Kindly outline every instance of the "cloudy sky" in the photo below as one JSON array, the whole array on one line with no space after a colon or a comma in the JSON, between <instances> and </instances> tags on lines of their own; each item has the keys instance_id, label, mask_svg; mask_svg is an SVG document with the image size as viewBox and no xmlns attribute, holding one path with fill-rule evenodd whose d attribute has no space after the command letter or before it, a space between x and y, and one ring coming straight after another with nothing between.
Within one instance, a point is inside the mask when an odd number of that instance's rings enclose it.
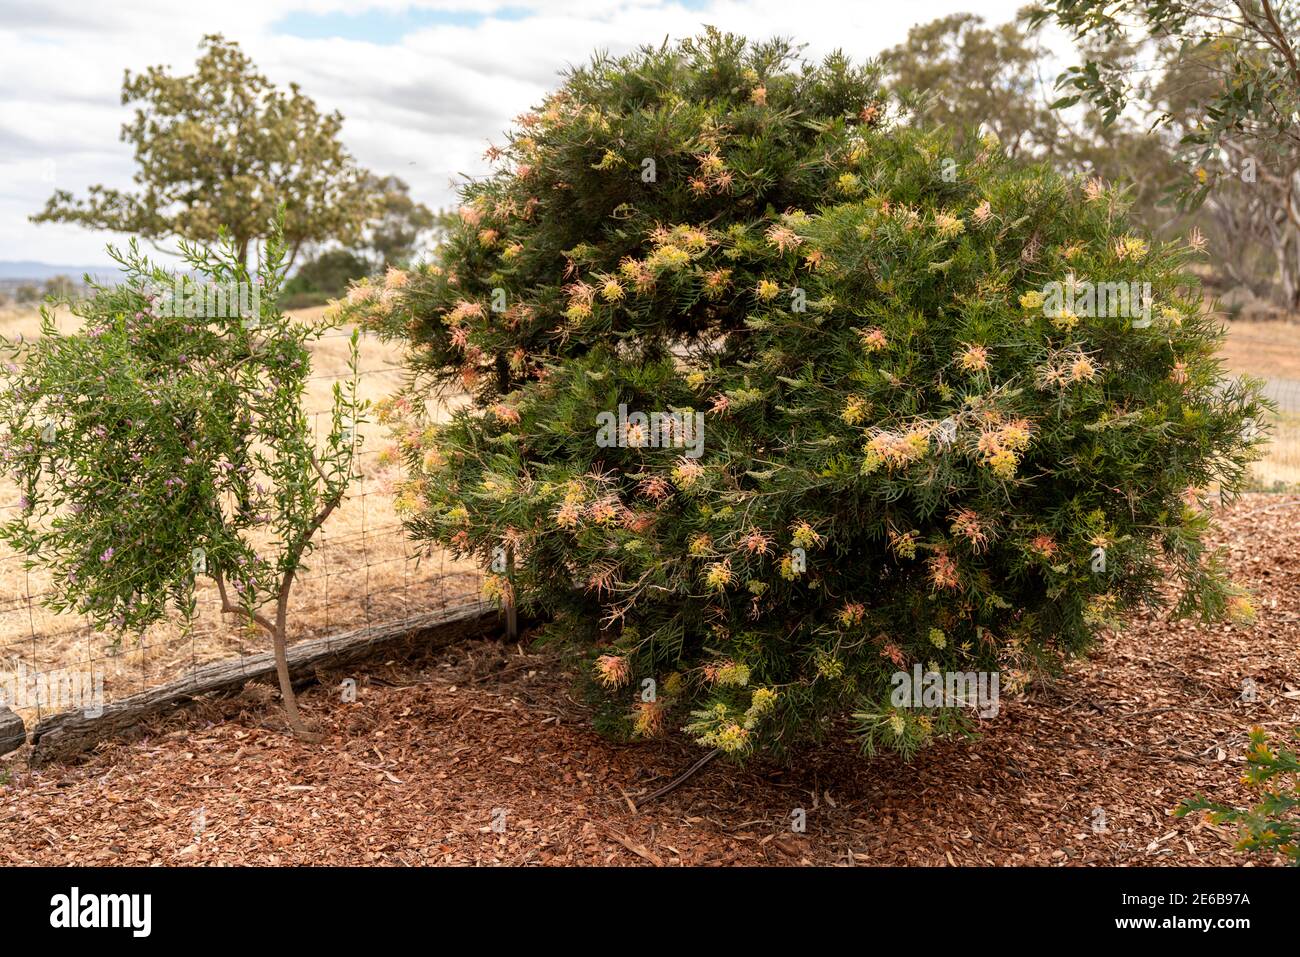
<instances>
[{"instance_id":1,"label":"cloudy sky","mask_svg":"<svg viewBox=\"0 0 1300 957\"><path fill-rule=\"evenodd\" d=\"M346 118L343 141L363 166L407 179L415 196L433 207L451 202L454 177L484 171L483 150L519 114L535 103L565 65L585 62L597 47L620 53L644 43L694 34L704 23L755 37L785 35L805 44L811 57L839 48L864 59L904 39L909 26L961 10L973 10L992 22L1007 21L1025 0L546 0L107 0L0 0L0 259L83 265L103 264L106 235L64 225L32 225L27 219L56 188L82 195L90 183L129 188L133 169L131 148L118 137L130 111L119 102L123 72L166 63L177 73L190 72L201 36L214 32L239 41L265 74L281 86L295 80L325 110L340 110Z\"/></svg>"}]
</instances>

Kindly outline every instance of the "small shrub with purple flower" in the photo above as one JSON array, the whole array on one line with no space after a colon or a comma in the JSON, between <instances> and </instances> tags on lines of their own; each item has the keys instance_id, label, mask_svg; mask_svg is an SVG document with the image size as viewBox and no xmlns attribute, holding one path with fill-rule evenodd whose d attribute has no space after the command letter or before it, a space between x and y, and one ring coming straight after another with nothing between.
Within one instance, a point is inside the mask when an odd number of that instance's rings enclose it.
<instances>
[{"instance_id":1,"label":"small shrub with purple flower","mask_svg":"<svg viewBox=\"0 0 1300 957\"><path fill-rule=\"evenodd\" d=\"M167 272L144 258L133 241L125 252L110 249L125 275L115 286L96 286L87 300L63 302L80 325L73 331L60 331L52 307L43 308L40 338L0 343L8 360L0 371L0 427L3 431L3 469L22 491L18 513L0 528L0 537L52 576L50 607L79 614L123 639L174 613L192 621L200 578L213 580L224 611L264 630L273 640L290 724L304 734L287 676L288 596L319 527L343 499L353 478L357 428L366 407L356 396L357 336L352 335L351 375L334 386L329 433L316 435L302 406L312 365L309 346L337 324L331 318L304 323L283 314L275 304L285 273L284 245L278 233L268 242L262 263L250 271L227 242L213 249L181 244L188 272Z\"/></svg>"}]
</instances>

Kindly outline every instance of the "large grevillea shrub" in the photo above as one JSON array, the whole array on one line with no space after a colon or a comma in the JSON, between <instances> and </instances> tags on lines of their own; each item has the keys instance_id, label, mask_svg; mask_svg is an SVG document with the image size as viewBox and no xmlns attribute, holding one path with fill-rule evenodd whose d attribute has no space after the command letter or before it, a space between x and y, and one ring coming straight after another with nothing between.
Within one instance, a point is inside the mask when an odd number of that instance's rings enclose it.
<instances>
[{"instance_id":1,"label":"large grevillea shrub","mask_svg":"<svg viewBox=\"0 0 1300 957\"><path fill-rule=\"evenodd\" d=\"M580 71L546 106L508 170L468 191L464 230L420 276L394 275L384 289L359 286L347 308L391 332L408 331L417 363L444 382L458 376L475 386L475 400L442 425L424 420L420 394L401 397L387 409L410 471L400 501L414 535L478 557L491 568L487 592L553 618L549 632L587 644L603 719L642 736L683 729L702 744L740 755L854 723L868 749L882 743L909 753L934 736L970 728L972 714L951 701L899 703L892 693L898 672L998 673L1003 694L1078 651L1136 607L1170 605L1180 614L1249 616L1249 600L1226 580L1206 543L1209 495L1232 496L1262 436L1255 386L1225 378L1214 355L1221 333L1186 269L1198 242L1154 247L1130 231L1116 191L1008 162L993 141L958 147L941 135L882 122L881 106L838 60L832 72L746 73L736 47L717 37ZM655 185L640 184L624 131L678 110L700 118L659 149L703 152ZM843 115L792 120L817 132L815 147L802 157L754 132L787 123L803 88L839 90L816 102ZM798 182L776 202L754 201L747 190L757 168L767 183ZM537 201L516 219L481 198L525 195ZM737 170L726 192L691 184L707 169ZM507 312L493 312L492 301L522 259L530 283L505 286ZM670 435L620 410L678 415ZM653 221L625 217L627 202L653 208ZM1112 291L1100 310L1087 294L1100 282ZM667 59L674 66L657 85L643 79ZM723 74L714 97L698 92Z\"/></svg>"}]
</instances>

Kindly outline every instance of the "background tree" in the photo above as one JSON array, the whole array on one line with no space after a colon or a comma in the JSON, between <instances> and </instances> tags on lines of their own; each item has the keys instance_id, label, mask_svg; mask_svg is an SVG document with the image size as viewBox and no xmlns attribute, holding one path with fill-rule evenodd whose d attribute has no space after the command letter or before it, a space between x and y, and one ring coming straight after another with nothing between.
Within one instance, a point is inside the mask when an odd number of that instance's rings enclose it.
<instances>
[{"instance_id":1,"label":"background tree","mask_svg":"<svg viewBox=\"0 0 1300 957\"><path fill-rule=\"evenodd\" d=\"M95 184L83 200L58 190L32 221L77 223L86 227L134 234L153 241L174 236L210 244L225 226L240 260L249 263L256 242L267 236L267 226L283 206L287 263L291 266L303 245L333 240L348 243L356 239L375 208L368 186L374 179L357 167L339 139L343 118L338 112L323 114L295 83L285 92L276 88L241 50L238 43L210 34L199 44L202 53L192 74L175 76L159 65L139 74L126 73L122 90L122 104L138 104L133 121L123 125L122 139L135 147L137 191L123 191Z\"/></svg>"},{"instance_id":2,"label":"background tree","mask_svg":"<svg viewBox=\"0 0 1300 957\"><path fill-rule=\"evenodd\" d=\"M1048 55L1033 32L1023 29L1016 21L988 27L981 16L961 12L911 27L905 42L884 52L880 57L891 91L904 102L912 103L921 122L952 131L956 143L982 128L996 135L1009 156L1027 158L1058 157L1069 151L1070 132L1059 114L1052 110L1040 66Z\"/></svg>"},{"instance_id":3,"label":"background tree","mask_svg":"<svg viewBox=\"0 0 1300 957\"><path fill-rule=\"evenodd\" d=\"M71 276L60 274L47 279L44 284L44 292L46 297L67 297L73 295L80 286Z\"/></svg>"},{"instance_id":4,"label":"background tree","mask_svg":"<svg viewBox=\"0 0 1300 957\"><path fill-rule=\"evenodd\" d=\"M293 277L285 283L284 293L289 296L305 296L310 295L336 297L344 293L351 282L371 274L374 268L372 262L352 250L344 249L330 249L310 258L303 262Z\"/></svg>"},{"instance_id":5,"label":"background tree","mask_svg":"<svg viewBox=\"0 0 1300 957\"><path fill-rule=\"evenodd\" d=\"M366 173L364 188L371 201L371 215L351 246L328 246L305 258L293 276L285 283L282 304L287 309L320 304L345 293L350 282L406 265L420 258L445 231L449 213L436 213L410 197L408 184L397 176L378 176Z\"/></svg>"},{"instance_id":6,"label":"background tree","mask_svg":"<svg viewBox=\"0 0 1300 957\"><path fill-rule=\"evenodd\" d=\"M1215 216L1219 224L1263 236L1274 252L1283 304L1292 309L1300 308L1300 83L1300 13L1293 4L1278 4L1268 0L1047 0L1028 15L1033 24L1053 20L1079 38L1093 37L1126 45L1126 55L1088 56L1058 76L1057 86L1068 93L1056 102L1061 108L1085 101L1101 111L1104 124L1116 124L1130 107L1154 117L1156 124L1174 130L1177 154L1186 172L1175 193L1182 209L1196 209L1218 186L1238 197L1224 200ZM1265 186L1247 200L1242 210L1240 184Z\"/></svg>"},{"instance_id":7,"label":"background tree","mask_svg":"<svg viewBox=\"0 0 1300 957\"><path fill-rule=\"evenodd\" d=\"M1244 132L1224 132L1211 152L1198 149L1188 158L1187 144L1198 139L1203 123L1205 105L1219 95L1225 75L1231 73L1234 54L1230 46L1222 44L1193 56L1180 56L1170 49L1161 76L1148 85L1145 102L1159 120L1151 136L1167 142L1170 153L1184 158L1184 163L1175 165L1179 175L1165 184L1169 194L1185 193L1189 184L1196 184L1196 194L1182 205L1200 210L1218 266L1237 283L1264 297L1272 294L1279 303L1293 308L1300 299L1300 230L1296 229L1292 211L1296 203L1295 189L1300 171L1300 142L1285 137L1274 140L1267 155L1256 155L1252 138ZM1189 178L1186 162L1195 163Z\"/></svg>"},{"instance_id":8,"label":"background tree","mask_svg":"<svg viewBox=\"0 0 1300 957\"><path fill-rule=\"evenodd\" d=\"M418 254L421 240L426 239L437 223L436 214L423 204L411 199L408 183L396 176L376 176L372 174L366 177L365 189L374 202L374 212L365 225L359 248L373 254L375 271L381 271L390 266L405 266Z\"/></svg>"},{"instance_id":9,"label":"background tree","mask_svg":"<svg viewBox=\"0 0 1300 957\"><path fill-rule=\"evenodd\" d=\"M381 177L367 174L364 187L372 202L372 215L352 246L334 246L320 250L303 261L293 276L285 283L282 304L286 309L317 305L344 294L352 281L406 265L417 259L445 230L448 213L435 213L410 197L408 184L396 176Z\"/></svg>"},{"instance_id":10,"label":"background tree","mask_svg":"<svg viewBox=\"0 0 1300 957\"><path fill-rule=\"evenodd\" d=\"M1154 234L1170 233L1190 225L1189 219L1159 205L1168 187L1180 175L1169 145L1126 117L1107 126L1096 109L1080 109L1068 113L1053 108L1053 78L1042 71L1051 53L1041 42L1041 24L1030 23L1025 16L991 27L974 14L957 14L912 27L905 42L885 52L881 58L890 90L911 108L918 123L950 131L956 142L983 129L995 134L1009 157L1024 161L1046 160L1065 175L1088 175L1122 183L1129 192L1130 215ZM1124 54L1124 40L1088 36L1079 41L1091 55L1108 60Z\"/></svg>"}]
</instances>

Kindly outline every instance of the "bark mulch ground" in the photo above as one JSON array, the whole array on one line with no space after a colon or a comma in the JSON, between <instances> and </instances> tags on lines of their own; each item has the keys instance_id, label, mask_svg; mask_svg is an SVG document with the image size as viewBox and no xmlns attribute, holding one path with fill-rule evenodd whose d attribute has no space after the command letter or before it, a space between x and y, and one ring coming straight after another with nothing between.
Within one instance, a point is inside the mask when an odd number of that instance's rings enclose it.
<instances>
[{"instance_id":1,"label":"bark mulch ground","mask_svg":"<svg viewBox=\"0 0 1300 957\"><path fill-rule=\"evenodd\" d=\"M672 792L637 811L634 801L673 780L700 755L683 743L617 746L591 733L572 691L572 662L487 642L459 646L420 661L373 661L359 674L357 702L344 704L333 674L301 696L306 713L326 734L318 746L296 742L278 731L274 695L260 687L153 722L133 740L108 743L83 763L28 771L21 752L7 760L0 788L0 864L909 864L913 865L1266 864L1278 861L1236 853L1231 831L1169 814L1178 801L1201 792L1245 804L1249 795L1239 782L1247 731L1254 724L1280 735L1300 723L1300 496L1250 495L1222 515L1233 573L1255 589L1260 618L1252 627L1137 622L1051 684L1041 684L1003 706L977 742L933 746L908 765L889 755L865 761L848 740L801 752L791 766L752 765L738 771L714 760ZM1257 683L1257 702L1241 700L1246 677ZM790 828L796 808L807 816L804 834Z\"/></svg>"}]
</instances>

